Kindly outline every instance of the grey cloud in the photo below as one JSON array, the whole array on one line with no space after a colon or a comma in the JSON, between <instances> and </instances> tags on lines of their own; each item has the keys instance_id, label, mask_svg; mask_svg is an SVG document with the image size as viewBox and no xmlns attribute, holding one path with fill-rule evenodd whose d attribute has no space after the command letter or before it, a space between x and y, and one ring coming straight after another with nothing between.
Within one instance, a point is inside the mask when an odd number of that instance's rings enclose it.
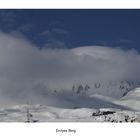
<instances>
[{"instance_id":1,"label":"grey cloud","mask_svg":"<svg viewBox=\"0 0 140 140\"><path fill-rule=\"evenodd\" d=\"M92 82L102 80L127 80L140 81L139 73L140 69L140 55L135 50L131 50L125 51L119 48L104 47L98 46L79 47L74 49L57 49L47 48L40 50L33 44L28 40L22 36L17 36L0 32L0 95L1 99L8 97L8 100L15 98L26 99L30 97L38 96L48 90L53 89L70 89L74 83L88 82Z\"/></svg>"}]
</instances>

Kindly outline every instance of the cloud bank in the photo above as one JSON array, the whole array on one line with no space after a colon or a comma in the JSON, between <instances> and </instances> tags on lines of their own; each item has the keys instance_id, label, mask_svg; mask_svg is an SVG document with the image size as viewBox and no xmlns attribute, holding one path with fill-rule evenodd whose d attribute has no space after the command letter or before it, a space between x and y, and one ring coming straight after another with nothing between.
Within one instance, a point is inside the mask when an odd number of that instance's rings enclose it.
<instances>
[{"instance_id":1,"label":"cloud bank","mask_svg":"<svg viewBox=\"0 0 140 140\"><path fill-rule=\"evenodd\" d=\"M123 50L119 48L104 47L100 46L96 46L78 47L74 49L54 49L52 48L39 50L38 47L22 36L18 36L11 34L7 34L1 31L0 34L0 104L6 101L7 102L15 102L18 100L11 100L15 98L25 100L30 97L34 98L34 96L38 95L40 99L40 94L44 93L51 89L70 89L74 83L90 83L96 81L104 81L125 80L140 81L139 73L140 71L140 57L139 53L134 50Z\"/></svg>"}]
</instances>

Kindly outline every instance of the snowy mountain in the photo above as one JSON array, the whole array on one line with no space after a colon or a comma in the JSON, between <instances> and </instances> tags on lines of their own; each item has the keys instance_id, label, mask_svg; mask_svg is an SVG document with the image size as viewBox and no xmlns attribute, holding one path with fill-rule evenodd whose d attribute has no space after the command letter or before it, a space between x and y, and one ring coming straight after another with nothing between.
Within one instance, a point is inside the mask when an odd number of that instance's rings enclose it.
<instances>
[{"instance_id":1,"label":"snowy mountain","mask_svg":"<svg viewBox=\"0 0 140 140\"><path fill-rule=\"evenodd\" d=\"M128 92L125 96L120 99L114 102L117 104L122 105L137 111L140 111L140 88L136 88Z\"/></svg>"},{"instance_id":2,"label":"snowy mountain","mask_svg":"<svg viewBox=\"0 0 140 140\"><path fill-rule=\"evenodd\" d=\"M123 110L112 108L103 108L99 109L89 108L83 108L67 109L49 106L39 105L18 105L12 107L0 109L0 122L140 122L140 113L138 112L127 110Z\"/></svg>"},{"instance_id":3,"label":"snowy mountain","mask_svg":"<svg viewBox=\"0 0 140 140\"><path fill-rule=\"evenodd\" d=\"M95 93L96 94L103 95L114 98L120 98L124 96L130 91L135 88L140 86L140 83L128 81L124 80L125 81L111 81L107 82L109 81L96 82L88 84L81 84L73 85L72 89L73 91L74 92L78 94L91 94L91 95Z\"/></svg>"},{"instance_id":4,"label":"snowy mountain","mask_svg":"<svg viewBox=\"0 0 140 140\"><path fill-rule=\"evenodd\" d=\"M83 122L140 122L140 102L139 104L140 96L140 88L135 88L129 92L119 99L113 98L105 95L97 94L86 93L81 92L77 94L77 93L68 91L49 93L45 94L46 102L47 100L46 104L42 105L33 103L34 104L22 104L4 108L0 108L0 122L78 122L76 121Z\"/></svg>"},{"instance_id":5,"label":"snowy mountain","mask_svg":"<svg viewBox=\"0 0 140 140\"><path fill-rule=\"evenodd\" d=\"M29 98L31 105L27 104L19 104L8 107L0 108L0 122L47 122L51 121L56 122L54 121L64 122L68 121L77 122L75 121L86 122L90 121L93 122L140 122L140 88L134 88L140 85L137 83L125 81L119 82L101 82L89 84L74 84L70 90L62 90L46 91L44 87L43 90L35 90L40 92L42 97L39 99L37 96L37 100ZM37 104L38 100L43 101L39 104Z\"/></svg>"},{"instance_id":6,"label":"snowy mountain","mask_svg":"<svg viewBox=\"0 0 140 140\"><path fill-rule=\"evenodd\" d=\"M126 108L118 104L114 103L114 101L119 99L124 96L126 96L129 91L135 88L140 85L137 83L136 83L125 81L118 82L114 81L116 82L99 82L87 84L87 83L74 84L68 89L63 89L57 90L59 89L49 90L43 86L43 90L42 87L38 86L36 90L36 87L34 93L32 96L28 96L28 101L33 104L39 104L57 107L66 108L106 108L104 107L111 108ZM22 97L22 102L20 99L20 103L21 101L23 105L25 102ZM38 97L38 93L40 93L39 95Z\"/></svg>"}]
</instances>

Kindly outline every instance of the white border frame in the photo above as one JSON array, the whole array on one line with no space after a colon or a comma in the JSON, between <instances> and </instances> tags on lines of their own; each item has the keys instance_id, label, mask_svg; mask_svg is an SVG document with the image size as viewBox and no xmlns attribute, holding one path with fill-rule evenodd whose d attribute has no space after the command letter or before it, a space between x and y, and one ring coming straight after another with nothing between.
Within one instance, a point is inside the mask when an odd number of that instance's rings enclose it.
<instances>
[{"instance_id":1,"label":"white border frame","mask_svg":"<svg viewBox=\"0 0 140 140\"><path fill-rule=\"evenodd\" d=\"M138 123L132 123L134 124L126 123L113 124L109 123L34 123L36 124L28 123L0 123L0 138L6 140L39 140L49 140L47 139L55 140L53 139L62 140L82 140L89 139L108 140L117 139L115 140L121 139L126 140L138 139L139 137L140 124ZM36 9L53 9L51 8L64 9L68 8L71 9L113 9L139 9L140 7L140 1L138 0L1 0L0 3L0 9L31 9L29 8ZM72 133L56 133L56 129L76 129L76 134Z\"/></svg>"},{"instance_id":2,"label":"white border frame","mask_svg":"<svg viewBox=\"0 0 140 140\"><path fill-rule=\"evenodd\" d=\"M98 9L96 8L105 9L113 9L111 8L119 9L117 8L125 9L129 9L140 8L140 1L138 0L0 0L0 6L1 10L2 8L6 9L13 8L19 9L36 8L44 8L51 9L49 8L58 9L72 8L79 9L91 8Z\"/></svg>"}]
</instances>

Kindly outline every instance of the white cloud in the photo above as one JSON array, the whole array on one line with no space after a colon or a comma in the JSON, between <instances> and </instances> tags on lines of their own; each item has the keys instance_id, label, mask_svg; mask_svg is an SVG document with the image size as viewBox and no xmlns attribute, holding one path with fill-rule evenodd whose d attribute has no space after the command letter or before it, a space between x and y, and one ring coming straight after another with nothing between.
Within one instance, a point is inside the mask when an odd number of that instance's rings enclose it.
<instances>
[{"instance_id":1,"label":"white cloud","mask_svg":"<svg viewBox=\"0 0 140 140\"><path fill-rule=\"evenodd\" d=\"M11 34L0 32L0 99L2 103L5 97L10 102L14 98L26 99L30 96L36 95L45 92L46 88L61 88L59 87L67 88L72 87L73 83L84 82L90 82L102 80L131 80L140 81L139 73L140 71L140 56L135 50L131 50L125 51L119 48L103 47L99 46L79 47L75 49L44 49L40 51L35 45L22 36L15 36Z\"/></svg>"},{"instance_id":2,"label":"white cloud","mask_svg":"<svg viewBox=\"0 0 140 140\"><path fill-rule=\"evenodd\" d=\"M60 48L58 49L62 48L61 49L66 47L67 45L65 44L67 44L65 40L65 38L67 38L70 32L66 30L59 28L51 28L53 29L46 30L41 32L39 35L44 38L45 42L43 46L44 47L49 48L53 48L51 47L56 48Z\"/></svg>"},{"instance_id":3,"label":"white cloud","mask_svg":"<svg viewBox=\"0 0 140 140\"><path fill-rule=\"evenodd\" d=\"M42 36L46 35L45 36L51 37L57 34L58 35L66 35L70 32L69 31L59 28L53 28L50 30L46 30L41 32L40 35Z\"/></svg>"}]
</instances>

